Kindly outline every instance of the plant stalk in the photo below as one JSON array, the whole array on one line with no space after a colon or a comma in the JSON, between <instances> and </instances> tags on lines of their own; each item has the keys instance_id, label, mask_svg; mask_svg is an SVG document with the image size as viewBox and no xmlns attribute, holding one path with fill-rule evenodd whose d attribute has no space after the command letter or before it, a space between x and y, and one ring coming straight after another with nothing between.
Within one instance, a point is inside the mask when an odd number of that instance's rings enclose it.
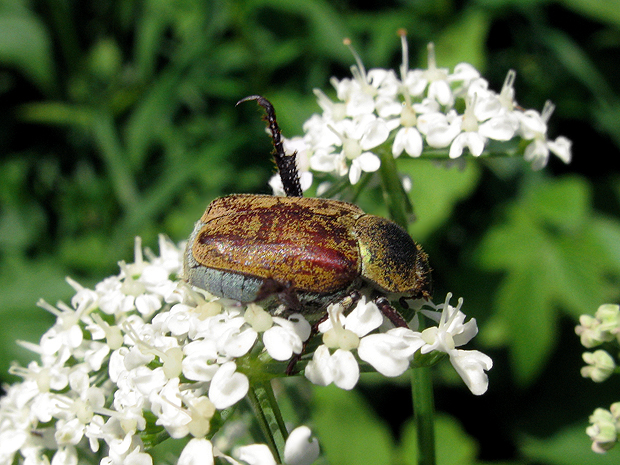
<instances>
[{"instance_id":1,"label":"plant stalk","mask_svg":"<svg viewBox=\"0 0 620 465\"><path fill-rule=\"evenodd\" d=\"M281 465L284 454L284 447L288 434L277 402L270 381L255 381L250 384L248 394L248 398L256 415L257 420L269 447L277 463Z\"/></svg>"}]
</instances>

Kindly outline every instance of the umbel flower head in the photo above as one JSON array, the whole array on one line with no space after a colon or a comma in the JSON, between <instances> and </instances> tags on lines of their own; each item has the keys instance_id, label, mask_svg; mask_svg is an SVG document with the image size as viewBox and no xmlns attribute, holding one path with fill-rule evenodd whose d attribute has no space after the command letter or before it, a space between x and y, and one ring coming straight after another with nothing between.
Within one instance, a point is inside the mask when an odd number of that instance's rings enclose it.
<instances>
[{"instance_id":1,"label":"umbel flower head","mask_svg":"<svg viewBox=\"0 0 620 465\"><path fill-rule=\"evenodd\" d=\"M548 101L541 112L519 107L515 100L514 84L516 73L510 70L499 93L491 90L488 83L473 66L467 63L460 63L451 70L437 67L433 43L428 45L428 64L426 69L409 69L408 48L405 31L400 31L402 43L402 63L398 71L377 68L366 70L359 56L353 51L357 64L351 67L352 77L341 79L330 79L337 95L333 101L320 89L315 90L322 113L311 116L303 126L304 135L284 142L291 148L297 150L302 172L308 166L313 172L330 173L339 177L348 175L351 184L356 184L363 172L376 172L381 165L381 154L391 154L394 158L405 154L411 157L431 156L435 158L455 159L469 155L477 157L490 153L491 142L495 153L501 152L505 155L520 153L536 170L546 166L551 152L567 164L571 159L571 141L562 136L550 141L547 135L547 124L555 106ZM309 186L309 173L304 173L304 188ZM272 185L278 193L277 185Z\"/></svg>"},{"instance_id":2,"label":"umbel flower head","mask_svg":"<svg viewBox=\"0 0 620 465\"><path fill-rule=\"evenodd\" d=\"M147 449L165 437L179 438L191 437L177 463L213 463L211 458L233 452L241 462L254 463L266 454L266 446L252 445L231 452L218 450L211 441L213 424L221 425L221 413L245 397L254 377L276 372L266 365L280 367L282 377L288 358L301 353L311 331L309 323L299 314L285 318L273 316L255 304L246 305L197 292L181 280L183 248L160 236L160 255L142 251L140 240L136 240L134 263L120 263L120 273L105 279L90 290L69 279L76 292L69 305L62 303L53 306L42 301L39 305L56 316L56 323L45 333L38 344L21 342L41 358L25 367L14 366L11 371L23 380L6 388L7 394L0 401L0 464L24 463L35 464L57 463L76 464L85 456L98 457L101 464L153 463ZM338 304L329 308L330 319L321 327L323 342L306 365L305 377L318 384L334 383L344 389L351 389L359 379L359 363L367 363L386 376L397 376L407 369L416 353L445 352L474 395L485 392L488 384L485 371L491 369L491 359L475 351L456 349L470 340L477 331L474 319L466 323L460 305L454 308L447 302L425 311L440 323L436 330L419 332L405 328L389 328L375 304L363 298L346 317ZM318 446L307 428L291 433L284 452L287 464L310 464L318 454Z\"/></svg>"},{"instance_id":3,"label":"umbel flower head","mask_svg":"<svg viewBox=\"0 0 620 465\"><path fill-rule=\"evenodd\" d=\"M584 352L582 356L587 365L581 368L581 375L598 383L605 381L617 372L617 363L612 354L618 354L618 348L620 344L620 306L616 304L602 304L597 310L594 316L585 314L580 316L579 320L580 324L576 326L575 331L579 337L583 346L590 349L601 346L608 350L598 349L593 352ZM620 431L620 402L616 402L611 405L609 410L597 408L589 418L590 425L585 429L592 442L592 451L599 453L604 453L616 445Z\"/></svg>"}]
</instances>

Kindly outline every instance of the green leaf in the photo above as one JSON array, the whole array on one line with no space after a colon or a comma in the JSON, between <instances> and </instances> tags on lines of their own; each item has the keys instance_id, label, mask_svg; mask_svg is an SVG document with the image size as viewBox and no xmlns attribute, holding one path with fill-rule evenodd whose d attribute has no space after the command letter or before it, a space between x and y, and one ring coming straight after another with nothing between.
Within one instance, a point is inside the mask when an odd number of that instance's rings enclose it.
<instances>
[{"instance_id":1,"label":"green leaf","mask_svg":"<svg viewBox=\"0 0 620 465\"><path fill-rule=\"evenodd\" d=\"M545 281L545 270L544 266L531 263L531 269L526 271L511 273L502 283L496 295L496 307L497 315L505 325L505 330L511 350L510 354L516 379L521 385L525 385L533 381L543 369L553 349L555 340L557 312L550 304L546 289L540 285L540 280Z\"/></svg>"},{"instance_id":2,"label":"green leaf","mask_svg":"<svg viewBox=\"0 0 620 465\"><path fill-rule=\"evenodd\" d=\"M448 168L440 167L433 160L407 159L403 156L403 160L397 160L401 173L409 175L412 180L412 187L409 196L413 204L416 221L408 227L410 232L418 241L422 242L449 219L456 204L461 200L467 197L474 190L477 185L480 173L479 165L475 163L468 163L464 169L460 170L455 166Z\"/></svg>"},{"instance_id":3,"label":"green leaf","mask_svg":"<svg viewBox=\"0 0 620 465\"><path fill-rule=\"evenodd\" d=\"M618 246L614 241L620 234L620 225L592 217L589 186L584 179L577 177L567 177L555 181L537 179L536 183L530 183L524 195L508 208L505 222L493 226L481 242L476 255L480 265L488 270L502 271L504 275L495 296L495 313L492 320L493 329L484 341L496 343L500 341L509 346L511 358L515 366L515 376L520 383L527 384L535 379L547 362L556 341L558 309L562 309L574 316L594 311L599 304L618 295L618 290L609 283L618 281L620 264Z\"/></svg>"},{"instance_id":4,"label":"green leaf","mask_svg":"<svg viewBox=\"0 0 620 465\"><path fill-rule=\"evenodd\" d=\"M372 465L391 464L392 453L394 448L390 434L386 425L372 413L372 409L364 401L361 396L354 391L344 391L333 386L326 387L314 387L313 423L323 451L330 463L342 465Z\"/></svg>"},{"instance_id":5,"label":"green leaf","mask_svg":"<svg viewBox=\"0 0 620 465\"><path fill-rule=\"evenodd\" d=\"M54 65L52 60L51 43L44 25L38 19L28 16L0 16L0 63L17 68L28 78L43 91L48 92L53 88L54 80Z\"/></svg>"},{"instance_id":6,"label":"green leaf","mask_svg":"<svg viewBox=\"0 0 620 465\"><path fill-rule=\"evenodd\" d=\"M527 206L537 218L551 225L567 229L573 229L580 228L586 220L590 210L591 194L589 185L583 178L575 177L567 177L558 182L551 183L540 189L534 189L532 194L527 198Z\"/></svg>"},{"instance_id":7,"label":"green leaf","mask_svg":"<svg viewBox=\"0 0 620 465\"><path fill-rule=\"evenodd\" d=\"M459 16L459 20L443 30L442 34L435 43L435 47L439 66L452 68L459 63L466 62L471 64L478 69L482 69L486 68L486 41L490 23L489 14L484 10L475 8L471 8Z\"/></svg>"},{"instance_id":8,"label":"green leaf","mask_svg":"<svg viewBox=\"0 0 620 465\"><path fill-rule=\"evenodd\" d=\"M608 0L564 0L562 3L567 7L592 18L598 21L612 25L616 27L620 26L620 9L617 2Z\"/></svg>"}]
</instances>

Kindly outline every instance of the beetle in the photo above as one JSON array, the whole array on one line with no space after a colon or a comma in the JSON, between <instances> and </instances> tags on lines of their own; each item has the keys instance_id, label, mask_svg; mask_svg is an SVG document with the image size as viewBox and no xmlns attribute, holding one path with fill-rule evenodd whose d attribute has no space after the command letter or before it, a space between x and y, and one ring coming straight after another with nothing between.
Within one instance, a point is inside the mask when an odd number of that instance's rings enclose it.
<instances>
[{"instance_id":1,"label":"beetle","mask_svg":"<svg viewBox=\"0 0 620 465\"><path fill-rule=\"evenodd\" d=\"M259 302L273 314L299 312L312 322L325 319L327 304L346 301L350 303L361 296L360 291L367 291L383 313L397 326L407 327L406 321L389 303L388 298L429 299L431 290L430 269L427 255L402 227L387 219L366 213L354 204L336 200L302 197L294 154L287 155L284 151L273 105L261 96L251 96L239 101L255 100L265 108L275 148L274 154L287 197L241 194L218 198L209 205L189 237L184 257L184 277L187 282L216 296L233 299L244 303Z\"/></svg>"}]
</instances>

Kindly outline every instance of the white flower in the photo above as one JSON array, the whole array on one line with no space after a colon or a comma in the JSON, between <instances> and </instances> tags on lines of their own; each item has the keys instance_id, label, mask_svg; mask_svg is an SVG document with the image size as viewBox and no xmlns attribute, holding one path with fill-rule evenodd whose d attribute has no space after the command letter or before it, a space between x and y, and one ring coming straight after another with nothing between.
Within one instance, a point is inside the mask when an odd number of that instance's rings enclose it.
<instances>
[{"instance_id":1,"label":"white flower","mask_svg":"<svg viewBox=\"0 0 620 465\"><path fill-rule=\"evenodd\" d=\"M437 100L438 103L445 106L451 106L454 100L454 98L448 79L448 69L444 68L437 68L436 64L434 44L430 42L427 47L428 55L428 68L422 72L422 82L425 82L428 86L427 94L429 98Z\"/></svg>"},{"instance_id":2,"label":"white flower","mask_svg":"<svg viewBox=\"0 0 620 465\"><path fill-rule=\"evenodd\" d=\"M404 151L412 157L418 157L422 154L423 141L419 131L414 127L402 127L396 134L392 150L394 157L397 157Z\"/></svg>"},{"instance_id":3,"label":"white flower","mask_svg":"<svg viewBox=\"0 0 620 465\"><path fill-rule=\"evenodd\" d=\"M383 324L384 317L373 302L367 302L366 297L362 297L353 310L345 318L342 306L338 304L328 306L329 319L318 326L323 335L323 345L319 346L314 353L313 358L306 367L304 375L314 384L327 385L332 383L343 389L353 389L359 378L359 367L352 350L356 349L361 359L371 364L380 372L388 376L397 371L396 376L405 371L415 350L409 343L403 349L402 338L409 336L402 331L396 331L391 334L368 334ZM398 351L404 350L406 355ZM335 350L332 354L329 349ZM398 364L398 368L392 367Z\"/></svg>"},{"instance_id":4,"label":"white flower","mask_svg":"<svg viewBox=\"0 0 620 465\"><path fill-rule=\"evenodd\" d=\"M458 349L449 351L450 361L454 368L470 390L475 395L482 395L488 390L488 377L485 372L491 369L493 365L492 360L490 357L477 350L463 350Z\"/></svg>"},{"instance_id":5,"label":"white flower","mask_svg":"<svg viewBox=\"0 0 620 465\"><path fill-rule=\"evenodd\" d=\"M444 148L449 146L457 135L461 132L461 119L455 110L451 110L446 114L439 112L429 112L418 117L418 127L421 133L425 135L427 144L434 148Z\"/></svg>"},{"instance_id":6,"label":"white flower","mask_svg":"<svg viewBox=\"0 0 620 465\"><path fill-rule=\"evenodd\" d=\"M407 41L404 32L401 36L402 46L402 62L399 75L391 70L373 69L367 72L359 56L352 49L357 65L351 68L353 78L329 80L336 90L337 100L332 100L321 90L314 90L323 113L313 115L304 125L304 134L300 151L308 155L310 169L340 177L348 175L350 183L357 184L363 172L372 173L379 169L381 158L386 152L398 157L404 152L413 157L423 156L426 149L435 156L439 154L454 159L462 156L465 149L474 156L482 156L490 140L502 142L518 137L531 141L524 149L524 158L532 163L534 169L543 168L551 151L568 164L571 157L571 142L564 137L548 140L546 123L551 113L548 105L541 116L532 110L522 110L516 105L514 86L516 73L510 69L499 94L490 89L488 83L473 66L467 63L460 63L451 71L437 66L433 44L428 45L428 69L409 69ZM494 153L501 152L501 145L494 145ZM449 151L435 150L449 147Z\"/></svg>"},{"instance_id":7,"label":"white flower","mask_svg":"<svg viewBox=\"0 0 620 465\"><path fill-rule=\"evenodd\" d=\"M524 156L525 160L532 162L532 169L541 169L547 164L550 151L557 156L565 163L569 163L572 157L571 150L572 144L570 140L565 137L561 136L552 141L547 139L547 123L556 106L547 100L541 114L532 109L518 114L520 126L519 130L525 140L533 140L526 148Z\"/></svg>"},{"instance_id":8,"label":"white flower","mask_svg":"<svg viewBox=\"0 0 620 465\"><path fill-rule=\"evenodd\" d=\"M293 314L287 319L279 317L273 317L274 325L263 333L263 342L268 353L273 359L281 361L289 360L295 354L300 354L303 349L303 344L309 337L311 333L311 326L301 314Z\"/></svg>"},{"instance_id":9,"label":"white flower","mask_svg":"<svg viewBox=\"0 0 620 465\"><path fill-rule=\"evenodd\" d=\"M581 337L581 344L587 348L593 348L605 342L609 342L620 336L620 306L612 304L603 304L598 308L594 317L587 315L581 315L579 319L580 323L575 329L576 334Z\"/></svg>"},{"instance_id":10,"label":"white flower","mask_svg":"<svg viewBox=\"0 0 620 465\"><path fill-rule=\"evenodd\" d=\"M590 426L586 429L586 433L592 441L592 451L599 453L604 453L613 447L618 442L618 414L620 403L615 403L609 411L598 407L589 418Z\"/></svg>"},{"instance_id":11,"label":"white flower","mask_svg":"<svg viewBox=\"0 0 620 465\"><path fill-rule=\"evenodd\" d=\"M415 335L424 343L420 349L422 354L438 351L447 353L453 366L473 394L480 395L487 391L488 385L488 377L485 372L492 368L492 359L479 351L468 351L455 349L469 342L477 333L477 326L474 318L464 324L465 316L460 310L463 300L459 299L457 307L453 307L448 303L452 296L449 292L444 303L435 307L442 310L438 326L430 327Z\"/></svg>"},{"instance_id":12,"label":"white flower","mask_svg":"<svg viewBox=\"0 0 620 465\"><path fill-rule=\"evenodd\" d=\"M292 431L287 438L284 449L284 463L287 465L310 465L319 457L319 445L317 439L313 437L310 429L305 426L300 426ZM276 465L276 462L268 447L263 444L253 444L237 448L234 455L240 460L250 465Z\"/></svg>"},{"instance_id":13,"label":"white flower","mask_svg":"<svg viewBox=\"0 0 620 465\"><path fill-rule=\"evenodd\" d=\"M312 359L305 368L304 375L313 383L319 385L326 386L333 383L342 389L349 390L356 385L359 378L359 366L353 354L349 350L337 349L332 355L326 345L321 345L315 351Z\"/></svg>"},{"instance_id":14,"label":"white flower","mask_svg":"<svg viewBox=\"0 0 620 465\"><path fill-rule=\"evenodd\" d=\"M247 394L249 387L249 380L245 375L236 371L236 365L233 361L222 364L213 377L209 389L209 397L218 410L224 409L233 405L243 398Z\"/></svg>"},{"instance_id":15,"label":"white flower","mask_svg":"<svg viewBox=\"0 0 620 465\"><path fill-rule=\"evenodd\" d=\"M378 156L369 151L386 141L389 135L389 131L387 123L381 118L376 117L374 114L366 114L353 119L346 119L329 127L339 138L340 142L337 146L341 146L341 152L336 155L332 155L338 159L351 160L351 167L349 173L349 177L352 184L354 184L358 181L362 171L367 172L375 172L380 166L380 160Z\"/></svg>"},{"instance_id":16,"label":"white flower","mask_svg":"<svg viewBox=\"0 0 620 465\"><path fill-rule=\"evenodd\" d=\"M614 373L616 366L615 362L609 353L603 350L598 350L594 352L586 352L582 355L583 359L588 365L584 367L582 367L581 372L582 377L586 378L590 378L595 382L601 382L607 379Z\"/></svg>"},{"instance_id":17,"label":"white flower","mask_svg":"<svg viewBox=\"0 0 620 465\"><path fill-rule=\"evenodd\" d=\"M394 377L399 376L405 372L409 367L410 362L415 352L422 347L424 343L420 338L416 338L414 332L407 328L394 328L385 333L372 334L362 339L358 348L358 354L360 358L370 364L380 373L388 377Z\"/></svg>"},{"instance_id":18,"label":"white flower","mask_svg":"<svg viewBox=\"0 0 620 465\"><path fill-rule=\"evenodd\" d=\"M204 439L191 439L186 445L181 453L177 462L177 465L214 465L213 448L211 441Z\"/></svg>"},{"instance_id":19,"label":"white flower","mask_svg":"<svg viewBox=\"0 0 620 465\"><path fill-rule=\"evenodd\" d=\"M305 426L300 426L293 430L289 435L285 444L284 453L284 462L288 465L311 465L318 457L320 451L318 441L312 434L311 430Z\"/></svg>"}]
</instances>

